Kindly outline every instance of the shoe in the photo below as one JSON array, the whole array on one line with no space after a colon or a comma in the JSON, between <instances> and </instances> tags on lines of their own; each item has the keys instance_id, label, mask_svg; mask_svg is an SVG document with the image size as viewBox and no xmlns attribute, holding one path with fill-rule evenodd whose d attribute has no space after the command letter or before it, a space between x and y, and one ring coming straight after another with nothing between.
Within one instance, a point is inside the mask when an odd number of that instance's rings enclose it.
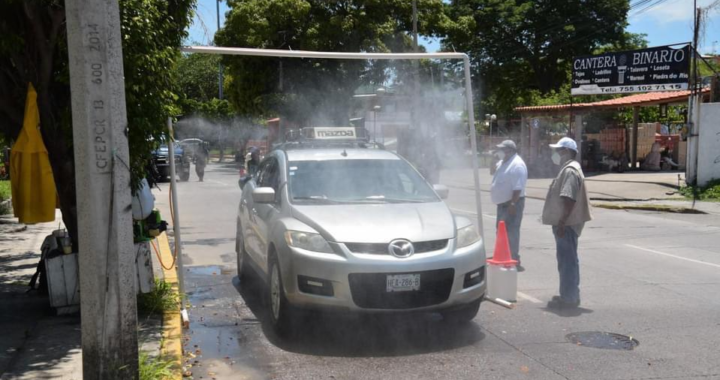
<instances>
[{"instance_id":1,"label":"shoe","mask_svg":"<svg viewBox=\"0 0 720 380\"><path fill-rule=\"evenodd\" d=\"M562 310L575 309L580 306L580 301L570 302L563 300L560 296L555 296L548 302L547 307L549 308Z\"/></svg>"},{"instance_id":2,"label":"shoe","mask_svg":"<svg viewBox=\"0 0 720 380\"><path fill-rule=\"evenodd\" d=\"M524 272L525 270L525 269L522 265L518 264L517 266L516 264L516 268L517 272Z\"/></svg>"}]
</instances>

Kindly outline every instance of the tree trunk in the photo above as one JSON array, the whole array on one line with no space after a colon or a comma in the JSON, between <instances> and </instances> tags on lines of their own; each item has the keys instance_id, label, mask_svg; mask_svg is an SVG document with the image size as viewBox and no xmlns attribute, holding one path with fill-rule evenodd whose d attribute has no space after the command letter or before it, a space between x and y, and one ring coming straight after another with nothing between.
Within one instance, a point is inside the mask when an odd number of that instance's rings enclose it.
<instances>
[{"instance_id":1,"label":"tree trunk","mask_svg":"<svg viewBox=\"0 0 720 380\"><path fill-rule=\"evenodd\" d=\"M66 148L63 140L56 140L47 144L48 151L50 154L52 168L62 214L63 221L72 239L73 243L74 252L78 252L77 204L75 189L75 175L73 151Z\"/></svg>"},{"instance_id":2,"label":"tree trunk","mask_svg":"<svg viewBox=\"0 0 720 380\"><path fill-rule=\"evenodd\" d=\"M62 213L63 222L73 241L73 251L78 253L78 232L75 181L74 155L72 144L68 144L67 139L64 135L62 123L63 118L57 114L58 110L68 110L67 101L70 97L69 89L63 87L55 93L50 93L49 86L38 83L38 94L37 103L40 116L41 133L48 153L58 196L60 209Z\"/></svg>"}]
</instances>

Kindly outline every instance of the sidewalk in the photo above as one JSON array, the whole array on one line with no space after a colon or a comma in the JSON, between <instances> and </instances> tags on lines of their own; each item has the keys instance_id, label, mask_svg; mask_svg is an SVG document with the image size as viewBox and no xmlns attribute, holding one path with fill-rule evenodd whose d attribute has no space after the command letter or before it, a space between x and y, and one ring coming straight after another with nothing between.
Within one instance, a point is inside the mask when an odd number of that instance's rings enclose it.
<instances>
[{"instance_id":1,"label":"sidewalk","mask_svg":"<svg viewBox=\"0 0 720 380\"><path fill-rule=\"evenodd\" d=\"M0 380L27 378L60 378L71 379L73 373L80 373L81 369L79 317L71 316L57 318L51 316L47 296L42 296L35 293L27 293L29 280L34 273L40 257L40 247L46 235L50 234L58 226L57 222L53 222L27 226L16 223L16 219L10 215L0 216L0 337ZM32 357L32 366L26 361ZM14 370L24 368L19 372Z\"/></svg>"},{"instance_id":2,"label":"sidewalk","mask_svg":"<svg viewBox=\"0 0 720 380\"><path fill-rule=\"evenodd\" d=\"M710 202L697 202L693 205L692 200L687 200L677 192L679 181L682 186L684 182L684 174L677 172L661 172L657 173L641 172L627 172L625 173L608 173L588 175L586 179L589 195L594 205L602 207L606 204L622 205L627 208L650 206L655 207L661 212L665 205L669 209L695 209L705 213L720 214L720 203ZM453 169L443 171L441 175L441 182L451 188L474 190L472 169ZM529 179L526 188L526 194L528 198L544 200L553 178ZM488 169L480 169L481 191L489 192L492 179ZM678 181L678 174L683 178Z\"/></svg>"},{"instance_id":3,"label":"sidewalk","mask_svg":"<svg viewBox=\"0 0 720 380\"><path fill-rule=\"evenodd\" d=\"M79 314L63 316L54 316L50 307L48 297L35 292L27 293L29 280L35 272L40 256L40 247L45 237L57 228L62 218L58 210L55 222L32 225L19 224L12 215L0 216L0 338L0 380L52 379L67 380L82 380L81 326ZM139 329L141 349L151 352L158 352L161 339L162 325L159 317L139 319ZM157 268L156 260L153 265Z\"/></svg>"}]
</instances>

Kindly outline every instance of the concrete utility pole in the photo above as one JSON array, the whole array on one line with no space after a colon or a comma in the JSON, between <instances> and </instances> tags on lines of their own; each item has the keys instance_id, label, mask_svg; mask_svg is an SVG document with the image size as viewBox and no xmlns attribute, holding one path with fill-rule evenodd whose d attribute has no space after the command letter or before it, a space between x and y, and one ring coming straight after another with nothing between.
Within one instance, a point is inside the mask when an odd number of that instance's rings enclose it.
<instances>
[{"instance_id":1,"label":"concrete utility pole","mask_svg":"<svg viewBox=\"0 0 720 380\"><path fill-rule=\"evenodd\" d=\"M89 380L137 379L138 373L137 311L135 281L136 274L132 226L128 139L126 135L127 124L119 10L117 0L65 0L68 39L77 199L82 330L83 378Z\"/></svg>"}]
</instances>

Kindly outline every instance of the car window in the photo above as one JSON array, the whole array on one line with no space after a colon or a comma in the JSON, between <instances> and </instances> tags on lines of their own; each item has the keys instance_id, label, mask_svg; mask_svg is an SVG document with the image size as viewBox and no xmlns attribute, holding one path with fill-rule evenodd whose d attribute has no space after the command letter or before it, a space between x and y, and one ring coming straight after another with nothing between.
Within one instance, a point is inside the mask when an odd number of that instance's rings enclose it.
<instances>
[{"instance_id":1,"label":"car window","mask_svg":"<svg viewBox=\"0 0 720 380\"><path fill-rule=\"evenodd\" d=\"M256 172L254 176L255 181L258 186L263 186L261 185L264 174L268 165L269 161L266 161L259 164Z\"/></svg>"},{"instance_id":2,"label":"car window","mask_svg":"<svg viewBox=\"0 0 720 380\"><path fill-rule=\"evenodd\" d=\"M417 191L411 178L405 173L399 173L397 177L398 177L399 180L404 192L408 194L415 194Z\"/></svg>"},{"instance_id":3,"label":"car window","mask_svg":"<svg viewBox=\"0 0 720 380\"><path fill-rule=\"evenodd\" d=\"M258 185L261 187L269 187L273 188L277 192L279 189L279 169L278 164L276 159L272 158L267 160L261 165L259 178Z\"/></svg>"},{"instance_id":4,"label":"car window","mask_svg":"<svg viewBox=\"0 0 720 380\"><path fill-rule=\"evenodd\" d=\"M433 190L421 176L406 162L402 160L327 160L325 161L293 161L288 163L288 184L293 202L300 203L403 203L432 202L439 200Z\"/></svg>"}]
</instances>

